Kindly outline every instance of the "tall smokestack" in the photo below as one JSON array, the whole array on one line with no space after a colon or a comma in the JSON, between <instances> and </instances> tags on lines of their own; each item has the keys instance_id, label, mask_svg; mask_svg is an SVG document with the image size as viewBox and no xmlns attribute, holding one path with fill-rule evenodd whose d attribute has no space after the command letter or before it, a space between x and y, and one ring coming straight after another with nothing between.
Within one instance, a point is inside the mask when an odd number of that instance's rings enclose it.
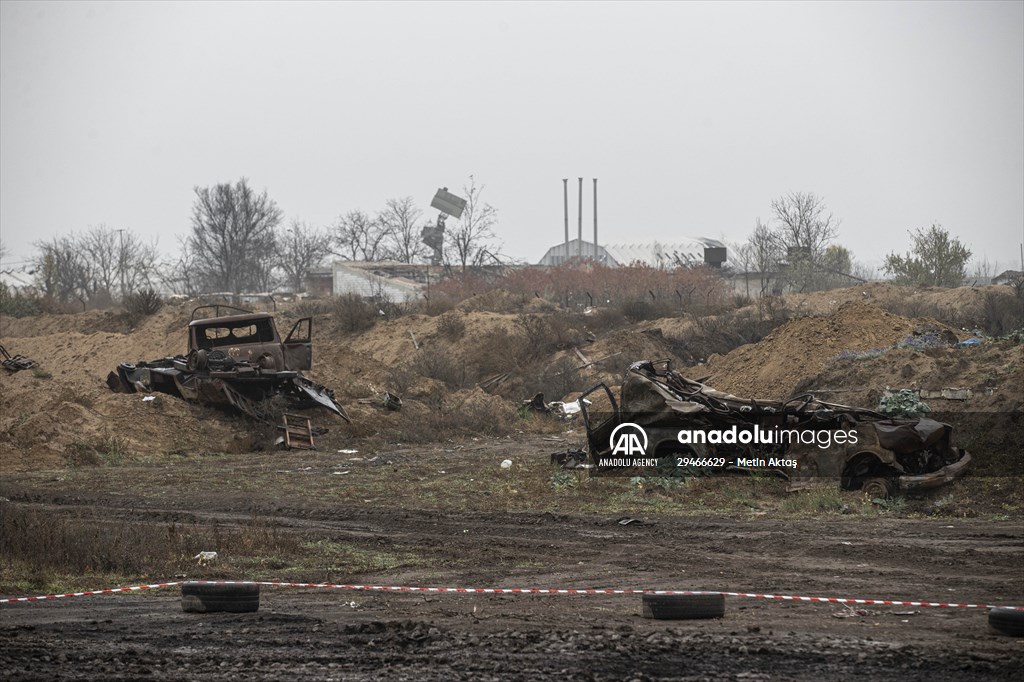
<instances>
[{"instance_id":1,"label":"tall smokestack","mask_svg":"<svg viewBox=\"0 0 1024 682\"><path fill-rule=\"evenodd\" d=\"M599 257L598 248L598 226L597 203L597 177L592 180L594 184L593 193L593 198L594 206L593 210L594 216L593 215L594 225L594 259L596 263Z\"/></svg>"},{"instance_id":2,"label":"tall smokestack","mask_svg":"<svg viewBox=\"0 0 1024 682\"><path fill-rule=\"evenodd\" d=\"M569 257L569 225L568 202L568 190L567 188L568 178L563 179L564 201L564 222L565 232L564 236L565 250L564 261L568 261Z\"/></svg>"},{"instance_id":3,"label":"tall smokestack","mask_svg":"<svg viewBox=\"0 0 1024 682\"><path fill-rule=\"evenodd\" d=\"M578 216L578 245L577 254L580 259L582 259L582 196L583 178L580 176L579 181Z\"/></svg>"}]
</instances>

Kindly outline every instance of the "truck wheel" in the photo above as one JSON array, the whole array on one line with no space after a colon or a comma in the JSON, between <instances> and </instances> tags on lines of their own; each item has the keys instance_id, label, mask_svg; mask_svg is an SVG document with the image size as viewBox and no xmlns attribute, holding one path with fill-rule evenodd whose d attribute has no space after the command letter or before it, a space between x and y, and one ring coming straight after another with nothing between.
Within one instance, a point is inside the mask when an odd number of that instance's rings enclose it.
<instances>
[{"instance_id":1,"label":"truck wheel","mask_svg":"<svg viewBox=\"0 0 1024 682\"><path fill-rule=\"evenodd\" d=\"M646 618L669 620L722 618L725 611L725 596L720 594L667 595L645 594L642 597L642 615Z\"/></svg>"},{"instance_id":2,"label":"truck wheel","mask_svg":"<svg viewBox=\"0 0 1024 682\"><path fill-rule=\"evenodd\" d=\"M989 610L988 621L991 628L1003 634L1019 637L1024 636L1024 610L1004 607L998 607Z\"/></svg>"},{"instance_id":3,"label":"truck wheel","mask_svg":"<svg viewBox=\"0 0 1024 682\"><path fill-rule=\"evenodd\" d=\"M181 588L182 596L181 602L183 611L197 613L222 612L257 612L259 605L259 585L241 584L215 584L193 583L183 583Z\"/></svg>"},{"instance_id":4,"label":"truck wheel","mask_svg":"<svg viewBox=\"0 0 1024 682\"><path fill-rule=\"evenodd\" d=\"M208 355L207 350L199 349L191 352L186 359L186 366L191 372L204 371L208 368Z\"/></svg>"},{"instance_id":5,"label":"truck wheel","mask_svg":"<svg viewBox=\"0 0 1024 682\"><path fill-rule=\"evenodd\" d=\"M865 479L861 487L863 495L869 499L889 499L893 498L896 492L896 487L894 483L891 479L879 477Z\"/></svg>"}]
</instances>

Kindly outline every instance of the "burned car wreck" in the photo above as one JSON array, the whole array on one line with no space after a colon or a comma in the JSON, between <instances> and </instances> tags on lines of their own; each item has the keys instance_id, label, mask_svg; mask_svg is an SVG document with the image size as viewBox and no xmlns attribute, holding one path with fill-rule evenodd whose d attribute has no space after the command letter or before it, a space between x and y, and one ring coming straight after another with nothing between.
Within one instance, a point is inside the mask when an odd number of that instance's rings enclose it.
<instances>
[{"instance_id":1,"label":"burned car wreck","mask_svg":"<svg viewBox=\"0 0 1024 682\"><path fill-rule=\"evenodd\" d=\"M912 492L937 487L962 476L971 460L970 454L951 445L952 426L928 418L894 419L874 411L819 401L810 393L783 402L740 398L684 377L673 370L668 360L635 362L626 372L618 401L606 384L595 385L581 396L593 471L600 474L603 463L622 464L615 456L624 450L613 436L629 428L641 435L645 463L657 462L659 475L693 472L693 467L722 472L765 471L785 477L793 490L824 480L837 481L844 490L861 490L874 497L888 497L899 491ZM587 406L587 396L599 402L603 390L611 409L604 413Z\"/></svg>"},{"instance_id":2,"label":"burned car wreck","mask_svg":"<svg viewBox=\"0 0 1024 682\"><path fill-rule=\"evenodd\" d=\"M297 407L320 406L349 421L348 415L334 397L333 391L304 377L301 372L312 368L312 318L303 318L297 321L286 338L281 341L272 314L253 312L222 305L194 308L188 327L188 354L154 360L120 364L107 378L107 385L116 392L157 391L194 401L235 408L258 420L268 419L264 401L275 396L282 396ZM226 308L236 314L220 315L220 308ZM202 317L201 313L212 309L214 317Z\"/></svg>"}]
</instances>

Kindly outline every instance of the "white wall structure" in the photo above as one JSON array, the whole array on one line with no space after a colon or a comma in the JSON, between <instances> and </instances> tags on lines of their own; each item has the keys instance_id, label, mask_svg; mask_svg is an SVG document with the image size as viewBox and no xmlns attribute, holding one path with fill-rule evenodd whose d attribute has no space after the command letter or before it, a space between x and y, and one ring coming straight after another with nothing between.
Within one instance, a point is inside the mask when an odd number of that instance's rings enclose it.
<instances>
[{"instance_id":1,"label":"white wall structure","mask_svg":"<svg viewBox=\"0 0 1024 682\"><path fill-rule=\"evenodd\" d=\"M725 243L719 240L699 237L678 239L672 242L657 242L630 244L611 244L598 247L596 260L594 243L573 239L568 244L568 252L564 243L550 247L540 261L539 265L557 265L576 259L590 259L611 267L623 267L637 262L660 268L689 267L705 264L705 249L726 249L726 259L723 265L735 264L732 260L735 256L735 245Z\"/></svg>"},{"instance_id":2,"label":"white wall structure","mask_svg":"<svg viewBox=\"0 0 1024 682\"><path fill-rule=\"evenodd\" d=\"M394 302L401 302L422 298L422 289L420 285L412 281L378 275L365 269L365 264L359 266L347 261L335 261L332 266L333 278L333 291L334 295L354 294L367 298L385 297Z\"/></svg>"}]
</instances>

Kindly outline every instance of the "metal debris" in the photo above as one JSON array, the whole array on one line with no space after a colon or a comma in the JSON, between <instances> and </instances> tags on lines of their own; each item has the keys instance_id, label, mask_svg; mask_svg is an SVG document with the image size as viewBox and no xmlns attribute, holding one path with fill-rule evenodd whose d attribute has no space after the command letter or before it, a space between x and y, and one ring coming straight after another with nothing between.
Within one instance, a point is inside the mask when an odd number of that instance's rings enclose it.
<instances>
[{"instance_id":1,"label":"metal debris","mask_svg":"<svg viewBox=\"0 0 1024 682\"><path fill-rule=\"evenodd\" d=\"M163 392L189 400L234 407L260 421L276 421L276 411L265 404L265 400L280 395L297 407L321 406L350 422L349 417L335 398L333 391L304 377L302 371L312 368L312 318L303 318L297 321L283 342L269 313L254 313L232 307L241 314L196 319L198 312L212 307L217 315L224 306L202 306L194 310L188 328L188 354L135 363L122 363L108 375L106 382L114 392Z\"/></svg>"},{"instance_id":2,"label":"metal debris","mask_svg":"<svg viewBox=\"0 0 1024 682\"><path fill-rule=\"evenodd\" d=\"M38 366L39 362L18 354L13 356L0 344L0 354L3 358L2 363L2 367L11 372L16 372L22 370L30 369Z\"/></svg>"}]
</instances>

